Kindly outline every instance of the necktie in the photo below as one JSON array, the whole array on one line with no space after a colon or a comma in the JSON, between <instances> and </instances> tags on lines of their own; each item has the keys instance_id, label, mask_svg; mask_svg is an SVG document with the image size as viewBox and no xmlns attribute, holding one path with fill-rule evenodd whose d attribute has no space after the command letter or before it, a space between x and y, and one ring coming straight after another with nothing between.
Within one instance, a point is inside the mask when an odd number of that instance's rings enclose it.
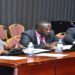
<instances>
[{"instance_id":1,"label":"necktie","mask_svg":"<svg viewBox=\"0 0 75 75\"><path fill-rule=\"evenodd\" d=\"M43 36L40 36L40 44L44 44L42 45L46 44L44 42Z\"/></svg>"}]
</instances>

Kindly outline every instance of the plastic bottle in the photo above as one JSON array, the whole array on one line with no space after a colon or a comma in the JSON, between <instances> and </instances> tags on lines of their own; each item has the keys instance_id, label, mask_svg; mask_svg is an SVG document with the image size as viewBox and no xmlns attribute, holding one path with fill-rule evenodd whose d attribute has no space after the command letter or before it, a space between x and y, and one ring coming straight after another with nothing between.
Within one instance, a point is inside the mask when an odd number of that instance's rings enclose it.
<instances>
[{"instance_id":1,"label":"plastic bottle","mask_svg":"<svg viewBox=\"0 0 75 75\"><path fill-rule=\"evenodd\" d=\"M34 46L32 42L29 42L28 49L28 56L33 56L34 54Z\"/></svg>"},{"instance_id":2,"label":"plastic bottle","mask_svg":"<svg viewBox=\"0 0 75 75\"><path fill-rule=\"evenodd\" d=\"M58 53L62 53L63 51L63 43L62 39L59 39L58 44L57 42L57 46L55 52Z\"/></svg>"}]
</instances>

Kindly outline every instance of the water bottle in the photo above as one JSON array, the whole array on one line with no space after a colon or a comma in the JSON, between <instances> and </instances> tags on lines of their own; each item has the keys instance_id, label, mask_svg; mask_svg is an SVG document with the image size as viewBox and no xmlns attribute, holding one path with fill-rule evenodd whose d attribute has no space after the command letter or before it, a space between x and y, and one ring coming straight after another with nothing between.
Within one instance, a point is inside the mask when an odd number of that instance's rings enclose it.
<instances>
[{"instance_id":1,"label":"water bottle","mask_svg":"<svg viewBox=\"0 0 75 75\"><path fill-rule=\"evenodd\" d=\"M32 42L29 42L28 47L28 56L33 56L34 54L34 46Z\"/></svg>"},{"instance_id":2,"label":"water bottle","mask_svg":"<svg viewBox=\"0 0 75 75\"><path fill-rule=\"evenodd\" d=\"M63 51L63 43L62 39L58 39L60 40L57 42L57 46L55 52L58 53L62 53Z\"/></svg>"}]
</instances>

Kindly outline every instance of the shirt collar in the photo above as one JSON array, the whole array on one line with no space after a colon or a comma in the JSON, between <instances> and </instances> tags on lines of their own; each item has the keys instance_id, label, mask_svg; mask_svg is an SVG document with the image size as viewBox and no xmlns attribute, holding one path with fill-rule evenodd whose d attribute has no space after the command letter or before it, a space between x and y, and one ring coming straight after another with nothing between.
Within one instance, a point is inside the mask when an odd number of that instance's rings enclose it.
<instances>
[{"instance_id":1,"label":"shirt collar","mask_svg":"<svg viewBox=\"0 0 75 75\"><path fill-rule=\"evenodd\" d=\"M40 37L41 35L35 30L37 36Z\"/></svg>"}]
</instances>

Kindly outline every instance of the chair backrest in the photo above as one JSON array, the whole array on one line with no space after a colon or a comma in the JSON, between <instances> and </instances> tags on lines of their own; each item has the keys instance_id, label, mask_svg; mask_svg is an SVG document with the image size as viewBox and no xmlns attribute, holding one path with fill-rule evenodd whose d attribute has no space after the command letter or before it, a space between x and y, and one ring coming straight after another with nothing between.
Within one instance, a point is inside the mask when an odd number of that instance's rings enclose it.
<instances>
[{"instance_id":1,"label":"chair backrest","mask_svg":"<svg viewBox=\"0 0 75 75\"><path fill-rule=\"evenodd\" d=\"M55 32L55 34L62 32L66 32L67 29L71 27L71 23L67 21L51 21L52 27L52 28Z\"/></svg>"},{"instance_id":2,"label":"chair backrest","mask_svg":"<svg viewBox=\"0 0 75 75\"><path fill-rule=\"evenodd\" d=\"M7 40L8 36L7 38L7 29L4 27L6 26L0 25L0 39L5 40Z\"/></svg>"},{"instance_id":3,"label":"chair backrest","mask_svg":"<svg viewBox=\"0 0 75 75\"><path fill-rule=\"evenodd\" d=\"M23 33L25 29L23 25L19 24L13 24L8 27L8 28L10 32L11 37L12 36L21 35L22 31Z\"/></svg>"}]
</instances>

